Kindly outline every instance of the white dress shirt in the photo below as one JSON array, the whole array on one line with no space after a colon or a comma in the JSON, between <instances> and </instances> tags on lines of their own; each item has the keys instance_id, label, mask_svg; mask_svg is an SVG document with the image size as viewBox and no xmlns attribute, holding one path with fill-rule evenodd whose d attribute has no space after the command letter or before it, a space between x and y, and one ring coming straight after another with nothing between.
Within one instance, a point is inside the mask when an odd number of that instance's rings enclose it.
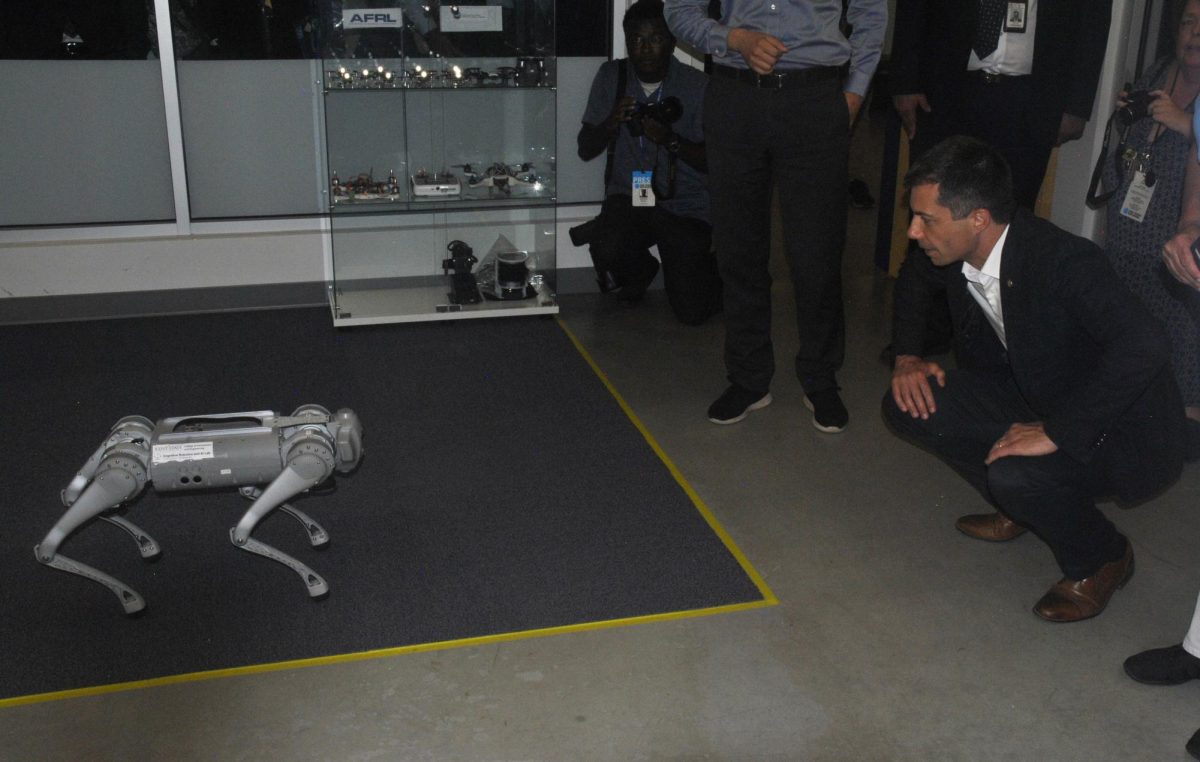
<instances>
[{"instance_id":1,"label":"white dress shirt","mask_svg":"<svg viewBox=\"0 0 1200 762\"><path fill-rule=\"evenodd\" d=\"M1010 76L1028 75L1032 71L1038 0L1028 0L1025 32L1004 32L1002 27L996 50L981 61L973 50L969 52L968 71L983 70L988 73Z\"/></svg>"},{"instance_id":2,"label":"white dress shirt","mask_svg":"<svg viewBox=\"0 0 1200 762\"><path fill-rule=\"evenodd\" d=\"M962 272L969 284L968 291L982 309L1002 344L1007 349L1002 306L1000 274L1002 251L1010 227L1006 224L1004 230L989 254L982 269L977 269L966 261L963 262Z\"/></svg>"}]
</instances>

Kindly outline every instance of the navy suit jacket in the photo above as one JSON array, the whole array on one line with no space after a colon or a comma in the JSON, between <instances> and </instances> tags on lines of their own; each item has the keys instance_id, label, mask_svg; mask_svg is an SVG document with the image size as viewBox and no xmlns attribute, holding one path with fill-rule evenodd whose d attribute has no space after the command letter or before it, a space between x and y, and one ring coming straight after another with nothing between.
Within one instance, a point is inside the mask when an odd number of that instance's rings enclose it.
<instances>
[{"instance_id":1,"label":"navy suit jacket","mask_svg":"<svg viewBox=\"0 0 1200 762\"><path fill-rule=\"evenodd\" d=\"M1146 498L1179 477L1184 445L1183 405L1170 365L1170 344L1162 326L1116 276L1102 251L1088 240L1069 234L1024 210L1015 212L1001 258L1001 301L1007 345L1006 351L971 293L959 263L936 268L924 254L912 254L902 266L895 292L894 344L897 354L921 355L927 310L936 293L945 291L955 328L956 351L961 368L994 369L1008 367L1024 399L1060 450L1084 464L1097 459L1121 497L1130 501Z\"/></svg>"},{"instance_id":2,"label":"navy suit jacket","mask_svg":"<svg viewBox=\"0 0 1200 762\"><path fill-rule=\"evenodd\" d=\"M1024 118L1044 145L1054 145L1064 112L1089 120L1092 110L1100 71L1106 49L1111 16L1111 0L1040 0L1038 4L1031 78L1034 96L1030 103L1013 105L1012 115ZM897 0L890 67L893 94L925 93L933 110L954 113L962 111L961 100L969 90L965 81L979 4L977 0Z\"/></svg>"}]
</instances>

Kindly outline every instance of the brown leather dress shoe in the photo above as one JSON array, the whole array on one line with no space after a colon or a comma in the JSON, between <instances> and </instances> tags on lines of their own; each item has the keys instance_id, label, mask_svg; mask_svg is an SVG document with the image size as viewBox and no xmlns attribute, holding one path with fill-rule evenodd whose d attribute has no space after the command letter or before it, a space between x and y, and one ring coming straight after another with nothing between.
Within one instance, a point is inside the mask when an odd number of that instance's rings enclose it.
<instances>
[{"instance_id":1,"label":"brown leather dress shoe","mask_svg":"<svg viewBox=\"0 0 1200 762\"><path fill-rule=\"evenodd\" d=\"M956 528L963 533L972 538L991 542L1003 542L1016 538L1028 530L1017 524L1000 512L986 514L976 514L960 517L956 522Z\"/></svg>"},{"instance_id":2,"label":"brown leather dress shoe","mask_svg":"<svg viewBox=\"0 0 1200 762\"><path fill-rule=\"evenodd\" d=\"M1125 554L1119 559L1104 565L1092 575L1082 580L1061 579L1038 601L1033 610L1036 615L1047 621L1063 623L1079 621L1099 615L1105 608L1115 590L1124 586L1134 573L1134 558L1131 544L1127 541Z\"/></svg>"}]
</instances>

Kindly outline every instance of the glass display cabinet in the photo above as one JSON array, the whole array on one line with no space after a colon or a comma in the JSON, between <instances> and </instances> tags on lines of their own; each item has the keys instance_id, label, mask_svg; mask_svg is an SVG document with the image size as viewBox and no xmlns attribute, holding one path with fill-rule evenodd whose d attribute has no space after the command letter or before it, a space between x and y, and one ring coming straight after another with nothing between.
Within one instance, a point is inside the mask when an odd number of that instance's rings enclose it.
<instances>
[{"instance_id":1,"label":"glass display cabinet","mask_svg":"<svg viewBox=\"0 0 1200 762\"><path fill-rule=\"evenodd\" d=\"M323 81L332 258L331 306L336 325L557 313L555 290L556 69L553 0L495 0L459 5L382 0L349 0L331 5L323 21Z\"/></svg>"}]
</instances>

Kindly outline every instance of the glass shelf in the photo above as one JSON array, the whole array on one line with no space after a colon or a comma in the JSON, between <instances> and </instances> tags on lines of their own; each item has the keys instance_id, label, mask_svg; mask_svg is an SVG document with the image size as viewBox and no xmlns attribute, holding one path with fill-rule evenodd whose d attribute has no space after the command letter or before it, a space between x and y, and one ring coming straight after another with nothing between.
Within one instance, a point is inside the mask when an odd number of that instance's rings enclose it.
<instances>
[{"instance_id":1,"label":"glass shelf","mask_svg":"<svg viewBox=\"0 0 1200 762\"><path fill-rule=\"evenodd\" d=\"M428 6L388 3L386 7L368 7L369 2L350 0L330 20L322 69L332 258L331 303L336 324L496 316L558 311L555 297L556 109L553 4L542 0L514 0L503 5ZM506 298L490 298L502 258L522 259L519 266L504 259L507 274L519 281L517 289L500 289ZM447 268L454 246L472 255Z\"/></svg>"}]
</instances>

